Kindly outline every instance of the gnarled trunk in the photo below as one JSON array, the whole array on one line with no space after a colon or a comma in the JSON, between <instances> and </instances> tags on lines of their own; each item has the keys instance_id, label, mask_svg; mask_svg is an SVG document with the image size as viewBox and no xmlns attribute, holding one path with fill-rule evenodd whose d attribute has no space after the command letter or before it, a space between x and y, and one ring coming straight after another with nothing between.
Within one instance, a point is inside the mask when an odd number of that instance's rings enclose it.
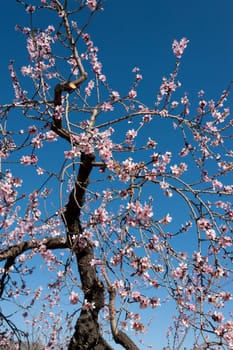
<instances>
[{"instance_id":1,"label":"gnarled trunk","mask_svg":"<svg viewBox=\"0 0 233 350\"><path fill-rule=\"evenodd\" d=\"M84 201L85 191L88 184L88 178L92 169L92 165L95 158L95 154L81 154L81 162L76 182L74 188L71 193L63 215L63 219L67 229L67 239L71 248L76 256L78 269L82 286L84 293L84 300L94 306L92 307L82 310L76 323L75 330L68 348L70 350L112 350L112 349L101 336L98 320L98 314L100 310L104 305L104 286L102 282L98 280L95 267L91 265L91 262L94 257L93 247L90 241L86 240L84 243L84 247L80 247L79 242L80 236L82 233L82 228L80 220L80 214Z\"/></svg>"}]
</instances>

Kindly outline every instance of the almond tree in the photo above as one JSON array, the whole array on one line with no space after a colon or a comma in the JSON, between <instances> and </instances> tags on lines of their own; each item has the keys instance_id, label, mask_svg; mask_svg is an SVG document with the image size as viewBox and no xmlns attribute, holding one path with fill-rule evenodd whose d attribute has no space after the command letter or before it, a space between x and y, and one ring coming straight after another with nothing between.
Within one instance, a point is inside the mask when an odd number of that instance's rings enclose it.
<instances>
[{"instance_id":1,"label":"almond tree","mask_svg":"<svg viewBox=\"0 0 233 350\"><path fill-rule=\"evenodd\" d=\"M88 31L94 15L104 7L103 0L35 0L33 4L16 0L28 14L28 23L25 27L17 25L18 35L25 36L28 61L21 67L17 68L17 57L8 65L14 91L14 99L1 105L1 186L0 190L1 240L0 258L1 262L0 297L2 301L0 346L5 349L18 348L28 338L29 349L32 338L27 327L43 342L45 349L111 349L114 342L129 350L140 349L135 333L142 338L150 326L157 331L152 319L162 307L175 313L167 325L167 349L180 349L188 344L197 349L233 349L233 324L231 316L232 228L233 213L232 202L232 121L227 101L231 85L215 100L206 100L204 91L200 91L198 106L193 106L178 79L181 58L189 42L186 38L173 41L174 69L168 77L163 77L155 99L149 107L139 100L137 88L143 77L139 68L133 68L134 79L131 84L125 83L127 92L123 94L109 84L98 55L98 49ZM160 131L167 129L166 149L159 144ZM150 348L159 349L155 338Z\"/></svg>"}]
</instances>

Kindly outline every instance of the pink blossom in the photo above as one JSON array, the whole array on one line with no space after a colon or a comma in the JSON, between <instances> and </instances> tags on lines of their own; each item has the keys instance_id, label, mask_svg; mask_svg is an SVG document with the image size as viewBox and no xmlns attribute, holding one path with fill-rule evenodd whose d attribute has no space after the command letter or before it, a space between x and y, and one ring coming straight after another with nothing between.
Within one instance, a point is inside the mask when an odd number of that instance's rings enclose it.
<instances>
[{"instance_id":1,"label":"pink blossom","mask_svg":"<svg viewBox=\"0 0 233 350\"><path fill-rule=\"evenodd\" d=\"M44 138L44 135L43 134L39 134L39 135L35 137L31 140L31 144L36 148L41 148L43 146L43 142L42 142Z\"/></svg>"},{"instance_id":2,"label":"pink blossom","mask_svg":"<svg viewBox=\"0 0 233 350\"><path fill-rule=\"evenodd\" d=\"M139 275L144 274L148 271L147 270L151 267L151 264L148 258L149 257L144 257L140 258L136 258L133 262L132 260L131 266L136 270Z\"/></svg>"},{"instance_id":3,"label":"pink blossom","mask_svg":"<svg viewBox=\"0 0 233 350\"><path fill-rule=\"evenodd\" d=\"M174 100L171 104L171 106L173 109L177 107L179 104L179 102L175 101Z\"/></svg>"},{"instance_id":4,"label":"pink blossom","mask_svg":"<svg viewBox=\"0 0 233 350\"><path fill-rule=\"evenodd\" d=\"M95 303L93 302L91 303L89 302L85 299L83 304L82 307L83 310L91 310L95 309Z\"/></svg>"},{"instance_id":5,"label":"pink blossom","mask_svg":"<svg viewBox=\"0 0 233 350\"><path fill-rule=\"evenodd\" d=\"M29 133L32 134L36 134L38 130L36 126L34 125L30 126L28 128Z\"/></svg>"},{"instance_id":6,"label":"pink blossom","mask_svg":"<svg viewBox=\"0 0 233 350\"><path fill-rule=\"evenodd\" d=\"M62 105L58 105L55 107L54 118L58 120L62 119L62 116L64 112L64 107Z\"/></svg>"},{"instance_id":7,"label":"pink blossom","mask_svg":"<svg viewBox=\"0 0 233 350\"><path fill-rule=\"evenodd\" d=\"M219 181L216 179L212 181L213 190L217 189L221 189L223 186L223 184Z\"/></svg>"},{"instance_id":8,"label":"pink blossom","mask_svg":"<svg viewBox=\"0 0 233 350\"><path fill-rule=\"evenodd\" d=\"M233 322L231 321L229 321L225 323L224 324L219 326L215 329L215 333L222 338L224 338L224 339L228 345L230 349L233 349Z\"/></svg>"},{"instance_id":9,"label":"pink blossom","mask_svg":"<svg viewBox=\"0 0 233 350\"><path fill-rule=\"evenodd\" d=\"M18 259L18 261L22 263L26 261L27 259L27 255L23 253L23 254L20 255Z\"/></svg>"},{"instance_id":10,"label":"pink blossom","mask_svg":"<svg viewBox=\"0 0 233 350\"><path fill-rule=\"evenodd\" d=\"M183 148L182 149L179 154L182 158L183 157L187 156L192 148L193 147L189 144L187 145Z\"/></svg>"},{"instance_id":11,"label":"pink blossom","mask_svg":"<svg viewBox=\"0 0 233 350\"><path fill-rule=\"evenodd\" d=\"M113 104L111 104L108 102L104 102L101 107L102 111L106 112L107 111L113 111L114 109L112 105Z\"/></svg>"},{"instance_id":12,"label":"pink blossom","mask_svg":"<svg viewBox=\"0 0 233 350\"><path fill-rule=\"evenodd\" d=\"M209 239L211 240L215 240L216 236L216 233L214 229L208 229L207 231L206 229L206 234Z\"/></svg>"},{"instance_id":13,"label":"pink blossom","mask_svg":"<svg viewBox=\"0 0 233 350\"><path fill-rule=\"evenodd\" d=\"M124 281L122 280L116 280L114 283L114 287L117 289L124 287Z\"/></svg>"},{"instance_id":14,"label":"pink blossom","mask_svg":"<svg viewBox=\"0 0 233 350\"><path fill-rule=\"evenodd\" d=\"M79 300L79 298L78 294L73 291L72 291L69 297L69 300L71 304L77 304Z\"/></svg>"},{"instance_id":15,"label":"pink blossom","mask_svg":"<svg viewBox=\"0 0 233 350\"><path fill-rule=\"evenodd\" d=\"M59 279L63 278L64 274L64 271L59 271L58 270L57 275Z\"/></svg>"},{"instance_id":16,"label":"pink blossom","mask_svg":"<svg viewBox=\"0 0 233 350\"><path fill-rule=\"evenodd\" d=\"M87 87L85 88L85 92L86 96L90 97L91 95L91 93L95 85L94 81L92 80L91 79L88 83Z\"/></svg>"},{"instance_id":17,"label":"pink blossom","mask_svg":"<svg viewBox=\"0 0 233 350\"><path fill-rule=\"evenodd\" d=\"M187 264L183 263L180 263L180 266L175 269L172 270L172 275L174 279L181 279L181 280L185 278L187 274Z\"/></svg>"},{"instance_id":18,"label":"pink blossom","mask_svg":"<svg viewBox=\"0 0 233 350\"><path fill-rule=\"evenodd\" d=\"M142 309L147 308L150 304L150 299L145 297L142 297L140 301L140 308Z\"/></svg>"},{"instance_id":19,"label":"pink blossom","mask_svg":"<svg viewBox=\"0 0 233 350\"><path fill-rule=\"evenodd\" d=\"M133 321L132 323L131 321L131 328L137 332L140 332L145 333L146 331L146 330L145 326L141 323L137 321Z\"/></svg>"},{"instance_id":20,"label":"pink blossom","mask_svg":"<svg viewBox=\"0 0 233 350\"><path fill-rule=\"evenodd\" d=\"M152 308L158 308L156 307L160 306L160 299L156 297L152 297L154 298L150 298L150 304Z\"/></svg>"},{"instance_id":21,"label":"pink blossom","mask_svg":"<svg viewBox=\"0 0 233 350\"><path fill-rule=\"evenodd\" d=\"M201 263L207 259L203 258L200 252L194 252L193 254L194 262L195 260L198 264Z\"/></svg>"},{"instance_id":22,"label":"pink blossom","mask_svg":"<svg viewBox=\"0 0 233 350\"><path fill-rule=\"evenodd\" d=\"M145 114L142 118L142 122L145 123L149 123L152 119L151 115L147 114Z\"/></svg>"},{"instance_id":23,"label":"pink blossom","mask_svg":"<svg viewBox=\"0 0 233 350\"><path fill-rule=\"evenodd\" d=\"M172 155L172 153L168 151L166 153L162 155L162 160L165 165L170 163Z\"/></svg>"},{"instance_id":24,"label":"pink blossom","mask_svg":"<svg viewBox=\"0 0 233 350\"><path fill-rule=\"evenodd\" d=\"M32 6L30 5L26 7L26 12L31 13L35 12L35 6Z\"/></svg>"},{"instance_id":25,"label":"pink blossom","mask_svg":"<svg viewBox=\"0 0 233 350\"><path fill-rule=\"evenodd\" d=\"M227 212L228 218L229 216L230 221L233 221L233 208L232 210L228 210Z\"/></svg>"},{"instance_id":26,"label":"pink blossom","mask_svg":"<svg viewBox=\"0 0 233 350\"><path fill-rule=\"evenodd\" d=\"M190 318L186 316L183 316L181 320L183 325L186 327L188 327L190 324Z\"/></svg>"},{"instance_id":27,"label":"pink blossom","mask_svg":"<svg viewBox=\"0 0 233 350\"><path fill-rule=\"evenodd\" d=\"M121 329L126 330L128 330L128 323L125 321L121 321L120 323Z\"/></svg>"},{"instance_id":28,"label":"pink blossom","mask_svg":"<svg viewBox=\"0 0 233 350\"><path fill-rule=\"evenodd\" d=\"M76 59L71 57L67 62L71 65L71 71L74 75L78 75L79 74L79 70L78 68Z\"/></svg>"},{"instance_id":29,"label":"pink blossom","mask_svg":"<svg viewBox=\"0 0 233 350\"><path fill-rule=\"evenodd\" d=\"M102 261L99 259L94 259L96 258L92 259L90 262L90 264L93 268L93 266L102 265Z\"/></svg>"},{"instance_id":30,"label":"pink blossom","mask_svg":"<svg viewBox=\"0 0 233 350\"><path fill-rule=\"evenodd\" d=\"M33 155L29 156L22 156L20 160L21 164L25 165L29 165L36 164L38 160L37 156Z\"/></svg>"},{"instance_id":31,"label":"pink blossom","mask_svg":"<svg viewBox=\"0 0 233 350\"><path fill-rule=\"evenodd\" d=\"M203 97L205 92L202 90L201 89L198 93L198 97Z\"/></svg>"},{"instance_id":32,"label":"pink blossom","mask_svg":"<svg viewBox=\"0 0 233 350\"><path fill-rule=\"evenodd\" d=\"M204 230L204 231L212 228L212 226L208 219L202 218L198 220L197 223L198 227L202 230Z\"/></svg>"},{"instance_id":33,"label":"pink blossom","mask_svg":"<svg viewBox=\"0 0 233 350\"><path fill-rule=\"evenodd\" d=\"M166 189L168 190L165 190L164 194L166 194L164 195L170 198L173 196L173 193L170 189Z\"/></svg>"},{"instance_id":34,"label":"pink blossom","mask_svg":"<svg viewBox=\"0 0 233 350\"><path fill-rule=\"evenodd\" d=\"M134 67L132 70L133 73L138 73L140 70L140 68L138 67Z\"/></svg>"},{"instance_id":35,"label":"pink blossom","mask_svg":"<svg viewBox=\"0 0 233 350\"><path fill-rule=\"evenodd\" d=\"M223 301L227 301L232 300L232 296L231 293L227 292L222 292L219 294Z\"/></svg>"},{"instance_id":36,"label":"pink blossom","mask_svg":"<svg viewBox=\"0 0 233 350\"><path fill-rule=\"evenodd\" d=\"M144 206L138 201L136 201L129 204L128 205L128 209L132 210L133 211L135 215L135 219L140 222L147 224L149 224L149 221L150 219L153 215L152 206L145 203L144 202Z\"/></svg>"},{"instance_id":37,"label":"pink blossom","mask_svg":"<svg viewBox=\"0 0 233 350\"><path fill-rule=\"evenodd\" d=\"M228 185L224 186L224 192L228 194L233 194L233 185Z\"/></svg>"},{"instance_id":38,"label":"pink blossom","mask_svg":"<svg viewBox=\"0 0 233 350\"><path fill-rule=\"evenodd\" d=\"M106 76L104 74L100 74L98 77L100 81L105 82L106 80Z\"/></svg>"},{"instance_id":39,"label":"pink blossom","mask_svg":"<svg viewBox=\"0 0 233 350\"><path fill-rule=\"evenodd\" d=\"M131 89L128 94L128 98L132 99L136 98L137 94L137 92L133 89Z\"/></svg>"},{"instance_id":40,"label":"pink blossom","mask_svg":"<svg viewBox=\"0 0 233 350\"><path fill-rule=\"evenodd\" d=\"M43 289L40 285L40 287L38 287L35 291L34 295L34 299L39 299Z\"/></svg>"},{"instance_id":41,"label":"pink blossom","mask_svg":"<svg viewBox=\"0 0 233 350\"><path fill-rule=\"evenodd\" d=\"M181 163L178 167L176 164L172 166L170 166L171 170L172 170L172 174L177 177L180 177L183 173L183 172L187 170L187 165L185 163Z\"/></svg>"},{"instance_id":42,"label":"pink blossom","mask_svg":"<svg viewBox=\"0 0 233 350\"><path fill-rule=\"evenodd\" d=\"M181 58L184 51L187 46L187 45L189 42L189 40L185 38L182 38L179 42L176 40L174 40L172 46L173 52L176 57L180 59Z\"/></svg>"},{"instance_id":43,"label":"pink blossom","mask_svg":"<svg viewBox=\"0 0 233 350\"><path fill-rule=\"evenodd\" d=\"M141 297L141 293L137 291L134 291L134 293L133 291L131 295L135 302L136 301L140 301Z\"/></svg>"},{"instance_id":44,"label":"pink blossom","mask_svg":"<svg viewBox=\"0 0 233 350\"><path fill-rule=\"evenodd\" d=\"M97 61L96 59L92 59L92 67L95 74L99 75L101 74L102 66L101 62Z\"/></svg>"},{"instance_id":45,"label":"pink blossom","mask_svg":"<svg viewBox=\"0 0 233 350\"><path fill-rule=\"evenodd\" d=\"M207 105L207 101L203 100L202 100L200 101L199 102L199 107L198 111L202 113L204 109Z\"/></svg>"},{"instance_id":46,"label":"pink blossom","mask_svg":"<svg viewBox=\"0 0 233 350\"><path fill-rule=\"evenodd\" d=\"M185 96L181 98L181 101L182 105L188 105L189 104L189 100L187 96L188 95L183 95Z\"/></svg>"},{"instance_id":47,"label":"pink blossom","mask_svg":"<svg viewBox=\"0 0 233 350\"><path fill-rule=\"evenodd\" d=\"M115 91L112 91L111 94L111 99L116 100L120 99L120 95L119 92Z\"/></svg>"},{"instance_id":48,"label":"pink blossom","mask_svg":"<svg viewBox=\"0 0 233 350\"><path fill-rule=\"evenodd\" d=\"M224 248L229 247L231 247L233 245L233 241L231 237L229 236L222 236L224 237L220 237L219 241L219 245Z\"/></svg>"},{"instance_id":49,"label":"pink blossom","mask_svg":"<svg viewBox=\"0 0 233 350\"><path fill-rule=\"evenodd\" d=\"M142 75L137 73L136 76L136 80L138 81L142 80L143 76L142 78Z\"/></svg>"},{"instance_id":50,"label":"pink blossom","mask_svg":"<svg viewBox=\"0 0 233 350\"><path fill-rule=\"evenodd\" d=\"M55 38L51 37L51 33L55 30L53 26L49 26L44 32L39 32L33 37L29 36L27 39L27 49L29 53L31 60L34 61L38 62L38 59L49 59L51 54L52 49L51 48L51 44L54 43L54 39Z\"/></svg>"},{"instance_id":51,"label":"pink blossom","mask_svg":"<svg viewBox=\"0 0 233 350\"><path fill-rule=\"evenodd\" d=\"M104 207L100 207L96 209L95 209L93 217L93 222L96 224L101 224L99 225L103 226L109 222L110 220L110 218L107 211Z\"/></svg>"},{"instance_id":52,"label":"pink blossom","mask_svg":"<svg viewBox=\"0 0 233 350\"><path fill-rule=\"evenodd\" d=\"M126 134L126 140L125 142L129 144L132 143L133 139L137 136L137 131L136 131L133 129L129 130L128 130Z\"/></svg>"},{"instance_id":53,"label":"pink blossom","mask_svg":"<svg viewBox=\"0 0 233 350\"><path fill-rule=\"evenodd\" d=\"M57 141L57 134L51 130L47 132L46 131L45 138L46 136L46 141L50 142Z\"/></svg>"},{"instance_id":54,"label":"pink blossom","mask_svg":"<svg viewBox=\"0 0 233 350\"><path fill-rule=\"evenodd\" d=\"M27 66L25 66L21 67L21 72L24 76L28 76L26 75L30 76L34 75L33 71L34 71L33 67L29 65Z\"/></svg>"},{"instance_id":55,"label":"pink blossom","mask_svg":"<svg viewBox=\"0 0 233 350\"><path fill-rule=\"evenodd\" d=\"M170 92L174 92L177 89L178 85L174 80L168 80L167 78L163 77L163 82L160 87L160 92L161 96L167 95L172 93Z\"/></svg>"},{"instance_id":56,"label":"pink blossom","mask_svg":"<svg viewBox=\"0 0 233 350\"><path fill-rule=\"evenodd\" d=\"M103 197L105 201L110 201L113 197L113 192L110 190L104 190L103 193Z\"/></svg>"},{"instance_id":57,"label":"pink blossom","mask_svg":"<svg viewBox=\"0 0 233 350\"><path fill-rule=\"evenodd\" d=\"M150 148L156 148L157 144L158 143L149 137L147 143L147 147Z\"/></svg>"},{"instance_id":58,"label":"pink blossom","mask_svg":"<svg viewBox=\"0 0 233 350\"><path fill-rule=\"evenodd\" d=\"M87 0L86 2L86 6L88 6L91 11L97 10L96 9L97 5L97 1L95 0Z\"/></svg>"},{"instance_id":59,"label":"pink blossom","mask_svg":"<svg viewBox=\"0 0 233 350\"><path fill-rule=\"evenodd\" d=\"M36 170L38 175L42 175L46 172L40 167L39 168L38 166Z\"/></svg>"},{"instance_id":60,"label":"pink blossom","mask_svg":"<svg viewBox=\"0 0 233 350\"><path fill-rule=\"evenodd\" d=\"M165 217L158 221L162 224L165 225L169 224L172 220L172 218L169 213L165 216Z\"/></svg>"},{"instance_id":61,"label":"pink blossom","mask_svg":"<svg viewBox=\"0 0 233 350\"><path fill-rule=\"evenodd\" d=\"M222 313L215 311L213 315L212 313L212 319L216 322L220 323L224 321L224 315L223 317Z\"/></svg>"},{"instance_id":62,"label":"pink blossom","mask_svg":"<svg viewBox=\"0 0 233 350\"><path fill-rule=\"evenodd\" d=\"M160 185L161 189L165 190L169 188L169 184L163 180L164 181L160 181Z\"/></svg>"},{"instance_id":63,"label":"pink blossom","mask_svg":"<svg viewBox=\"0 0 233 350\"><path fill-rule=\"evenodd\" d=\"M72 150L66 151L64 151L65 157L67 159L72 159L78 157L80 157L81 154L80 149L74 146Z\"/></svg>"}]
</instances>

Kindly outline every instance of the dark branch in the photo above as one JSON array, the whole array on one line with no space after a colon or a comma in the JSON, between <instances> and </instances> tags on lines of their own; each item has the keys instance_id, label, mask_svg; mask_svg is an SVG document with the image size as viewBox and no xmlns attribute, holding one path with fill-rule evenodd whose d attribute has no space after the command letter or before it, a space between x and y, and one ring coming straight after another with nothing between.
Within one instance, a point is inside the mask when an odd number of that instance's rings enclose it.
<instances>
[{"instance_id":1,"label":"dark branch","mask_svg":"<svg viewBox=\"0 0 233 350\"><path fill-rule=\"evenodd\" d=\"M7 284L9 273L11 266L13 266L17 257L26 251L41 247L42 245L46 247L46 249L61 249L68 248L68 245L65 238L63 237L58 237L54 238L49 238L33 240L20 242L20 243L13 245L6 249L0 251L0 261L2 261L6 260L4 267L4 271L1 277L0 282L0 297L1 297L4 291L5 285Z\"/></svg>"},{"instance_id":2,"label":"dark branch","mask_svg":"<svg viewBox=\"0 0 233 350\"><path fill-rule=\"evenodd\" d=\"M41 239L25 241L19 243L11 246L6 249L2 250L0 250L0 261L2 261L8 259L14 259L18 256L26 251L37 248L41 247L41 245L45 246L48 249L54 250L55 249L61 249L68 248L68 246L67 242L65 238L61 236L54 238L49 237Z\"/></svg>"}]
</instances>

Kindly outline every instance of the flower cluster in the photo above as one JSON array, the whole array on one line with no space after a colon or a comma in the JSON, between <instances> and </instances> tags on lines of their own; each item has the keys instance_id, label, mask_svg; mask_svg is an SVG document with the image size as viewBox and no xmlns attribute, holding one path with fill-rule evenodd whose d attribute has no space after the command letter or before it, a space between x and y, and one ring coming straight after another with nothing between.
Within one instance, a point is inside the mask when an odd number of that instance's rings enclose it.
<instances>
[{"instance_id":1,"label":"flower cluster","mask_svg":"<svg viewBox=\"0 0 233 350\"><path fill-rule=\"evenodd\" d=\"M33 155L23 156L21 157L20 162L21 164L26 165L35 165L38 161L38 157L36 155L32 154Z\"/></svg>"},{"instance_id":2,"label":"flower cluster","mask_svg":"<svg viewBox=\"0 0 233 350\"><path fill-rule=\"evenodd\" d=\"M112 222L111 221L111 218L108 213L106 209L104 207L100 207L96 209L95 208L94 214L92 218L93 225L100 224L98 225L104 226L108 223Z\"/></svg>"},{"instance_id":3,"label":"flower cluster","mask_svg":"<svg viewBox=\"0 0 233 350\"><path fill-rule=\"evenodd\" d=\"M149 306L153 307L151 308L155 308L159 306L160 306L160 299L155 297L151 298L148 298L142 295L140 292L136 291L131 293L131 298L132 296L133 301L138 302L139 302L141 310Z\"/></svg>"},{"instance_id":4,"label":"flower cluster","mask_svg":"<svg viewBox=\"0 0 233 350\"><path fill-rule=\"evenodd\" d=\"M183 53L186 48L188 43L189 43L189 40L185 38L182 38L179 42L176 40L173 41L172 47L174 55L179 59L182 57Z\"/></svg>"},{"instance_id":5,"label":"flower cluster","mask_svg":"<svg viewBox=\"0 0 233 350\"><path fill-rule=\"evenodd\" d=\"M34 148L38 149L43 147L43 143L44 141L51 142L57 141L57 134L51 130L45 133L36 133L38 132L36 128L33 127L35 126L32 126L28 128L29 134L32 135L37 134L31 140L31 142L30 142L33 147ZM21 161L21 163L27 165L36 163L36 156L34 155L29 157L27 156L22 156Z\"/></svg>"},{"instance_id":6,"label":"flower cluster","mask_svg":"<svg viewBox=\"0 0 233 350\"><path fill-rule=\"evenodd\" d=\"M86 2L86 6L88 6L89 7L91 11L95 11L97 6L97 1L95 0L87 0Z\"/></svg>"},{"instance_id":7,"label":"flower cluster","mask_svg":"<svg viewBox=\"0 0 233 350\"><path fill-rule=\"evenodd\" d=\"M73 304L77 304L79 300L79 296L76 292L72 291L70 294L69 299L70 303Z\"/></svg>"},{"instance_id":8,"label":"flower cluster","mask_svg":"<svg viewBox=\"0 0 233 350\"><path fill-rule=\"evenodd\" d=\"M170 166L172 173L175 177L180 177L183 173L183 172L187 171L187 169L188 167L186 163L180 163L180 164L178 167L176 164L172 166Z\"/></svg>"},{"instance_id":9,"label":"flower cluster","mask_svg":"<svg viewBox=\"0 0 233 350\"><path fill-rule=\"evenodd\" d=\"M14 90L15 94L15 96L16 100L20 100L25 101L27 100L27 92L23 90L20 84L16 73L13 66L13 62L12 61L8 68L10 72L11 77Z\"/></svg>"},{"instance_id":10,"label":"flower cluster","mask_svg":"<svg viewBox=\"0 0 233 350\"><path fill-rule=\"evenodd\" d=\"M224 339L231 350L233 347L233 322L231 321L229 321L219 326L215 329L215 332L219 337Z\"/></svg>"},{"instance_id":11,"label":"flower cluster","mask_svg":"<svg viewBox=\"0 0 233 350\"><path fill-rule=\"evenodd\" d=\"M27 43L27 48L30 58L31 62L37 62L40 60L46 60L50 58L51 58L52 49L51 48L51 44L53 44L55 40L53 36L51 34L55 31L54 27L50 25L47 28L44 32L40 31L36 33L31 33L31 30L29 33L30 35L28 36Z\"/></svg>"},{"instance_id":12,"label":"flower cluster","mask_svg":"<svg viewBox=\"0 0 233 350\"><path fill-rule=\"evenodd\" d=\"M4 204L8 204L12 203L16 200L18 193L14 188L18 187L22 185L22 180L18 178L14 177L10 171L7 171L5 175L1 180L0 178L0 214L1 216L5 212L4 208L6 209Z\"/></svg>"},{"instance_id":13,"label":"flower cluster","mask_svg":"<svg viewBox=\"0 0 233 350\"><path fill-rule=\"evenodd\" d=\"M94 44L92 40L91 39L90 35L86 33L81 33L78 29L79 35L80 33L87 47L87 53L82 55L82 57L88 59L89 57L89 61L92 67L93 72L96 74L100 81L104 82L106 81L106 77L102 72L102 63L99 61L98 56L98 48L94 46ZM94 6L96 6L96 2L90 0L89 5L90 6L92 7L92 10L94 10ZM76 27L77 27L76 23L73 22L73 26Z\"/></svg>"},{"instance_id":14,"label":"flower cluster","mask_svg":"<svg viewBox=\"0 0 233 350\"><path fill-rule=\"evenodd\" d=\"M81 152L88 154L92 153L97 149L99 153L100 158L106 161L112 158L112 152L113 144L110 137L114 130L110 128L102 132L95 128L92 132L87 131L79 134L72 135L72 149L69 151L65 151L66 158L71 158L75 157L80 156Z\"/></svg>"},{"instance_id":15,"label":"flower cluster","mask_svg":"<svg viewBox=\"0 0 233 350\"><path fill-rule=\"evenodd\" d=\"M144 205L139 201L137 199L137 201L129 203L128 202L127 209L132 213L127 217L127 221L130 226L142 225L146 226L150 224L151 219L153 216L153 212L152 207L150 204L144 203Z\"/></svg>"},{"instance_id":16,"label":"flower cluster","mask_svg":"<svg viewBox=\"0 0 233 350\"><path fill-rule=\"evenodd\" d=\"M180 83L179 82L175 82L173 77L172 77L169 79L168 79L165 77L163 77L163 81L160 87L160 93L161 97L160 98L165 95L170 95L171 93L176 91L177 87L180 87Z\"/></svg>"}]
</instances>

